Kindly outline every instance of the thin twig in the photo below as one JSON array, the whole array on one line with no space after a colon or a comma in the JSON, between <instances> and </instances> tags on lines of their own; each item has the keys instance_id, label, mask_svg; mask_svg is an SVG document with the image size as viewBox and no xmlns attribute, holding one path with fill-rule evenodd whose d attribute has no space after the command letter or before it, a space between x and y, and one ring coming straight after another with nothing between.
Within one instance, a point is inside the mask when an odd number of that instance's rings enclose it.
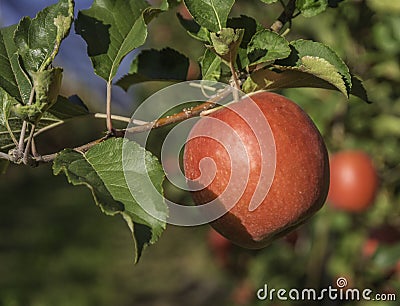
<instances>
[{"instance_id":1,"label":"thin twig","mask_svg":"<svg viewBox=\"0 0 400 306\"><path fill-rule=\"evenodd\" d=\"M9 155L5 153L1 152L0 153L0 159L8 160L11 161L11 159Z\"/></svg>"},{"instance_id":2,"label":"thin twig","mask_svg":"<svg viewBox=\"0 0 400 306\"><path fill-rule=\"evenodd\" d=\"M294 0L290 0L286 6L284 10L275 22L271 25L270 30L279 33L283 26L292 19L293 19L293 15L296 8L296 1Z\"/></svg>"},{"instance_id":3,"label":"thin twig","mask_svg":"<svg viewBox=\"0 0 400 306\"><path fill-rule=\"evenodd\" d=\"M90 149L92 147L102 142L110 137L111 136L107 135L99 139L93 141L84 145L72 149L78 152L84 153ZM35 161L45 163L53 161L56 157L58 153L52 153L54 154L50 154L41 156L34 158Z\"/></svg>"},{"instance_id":4,"label":"thin twig","mask_svg":"<svg viewBox=\"0 0 400 306\"><path fill-rule=\"evenodd\" d=\"M18 148L18 152L22 154L22 153L24 150L24 145L25 137L27 126L27 121L24 120L22 126L19 141ZM33 102L35 92L34 87L32 87L28 103L27 104L27 105L31 105Z\"/></svg>"},{"instance_id":5,"label":"thin twig","mask_svg":"<svg viewBox=\"0 0 400 306\"><path fill-rule=\"evenodd\" d=\"M84 153L94 146L112 137L125 137L125 132L132 133L137 133L146 131L182 121L193 117L198 116L205 110L213 108L219 101L227 97L231 93L232 89L231 87L227 87L225 90L221 91L208 101L198 105L190 109L186 109L174 115L161 118L152 122L142 125L135 126L128 129L118 130L113 131L109 133L105 136L101 138L73 149L78 152ZM51 154L40 156L29 156L28 161L30 160L41 163L45 163L52 162L56 157L58 153ZM0 158L4 158L10 160L10 158L8 155L4 156L3 153Z\"/></svg>"},{"instance_id":6,"label":"thin twig","mask_svg":"<svg viewBox=\"0 0 400 306\"><path fill-rule=\"evenodd\" d=\"M221 92L216 95L208 101L189 109L184 110L171 116L164 117L148 123L148 124L133 127L126 129L115 131L115 136L120 137L126 133L138 133L165 126L171 124L183 121L190 118L198 116L204 111L208 109L213 108L217 103L217 102L226 97L230 94L232 90L230 86L229 89Z\"/></svg>"},{"instance_id":7,"label":"thin twig","mask_svg":"<svg viewBox=\"0 0 400 306\"><path fill-rule=\"evenodd\" d=\"M27 164L29 159L29 155L31 147L32 140L34 135L35 127L35 125L32 125L30 133L24 152L23 156L23 160L24 164Z\"/></svg>"},{"instance_id":8,"label":"thin twig","mask_svg":"<svg viewBox=\"0 0 400 306\"><path fill-rule=\"evenodd\" d=\"M6 128L12 140L16 147L20 146L19 145L19 144L9 124L8 120L6 120L5 123Z\"/></svg>"},{"instance_id":9,"label":"thin twig","mask_svg":"<svg viewBox=\"0 0 400 306\"><path fill-rule=\"evenodd\" d=\"M130 123L131 121L131 119L127 117L116 115L111 115L111 119L114 120L124 122ZM105 119L107 118L107 114L99 113L95 113L94 116L94 118ZM141 122L140 120L139 122Z\"/></svg>"}]
</instances>

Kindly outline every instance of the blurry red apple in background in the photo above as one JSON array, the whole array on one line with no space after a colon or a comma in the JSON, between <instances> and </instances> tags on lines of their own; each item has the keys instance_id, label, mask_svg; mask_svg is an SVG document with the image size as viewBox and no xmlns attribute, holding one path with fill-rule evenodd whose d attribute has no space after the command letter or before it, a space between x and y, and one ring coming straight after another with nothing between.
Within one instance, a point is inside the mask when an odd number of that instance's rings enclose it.
<instances>
[{"instance_id":1,"label":"blurry red apple in background","mask_svg":"<svg viewBox=\"0 0 400 306\"><path fill-rule=\"evenodd\" d=\"M374 201L378 186L378 179L376 170L370 157L365 153L361 151L343 151L332 155L330 162L330 187L328 196L328 200L335 208L351 212L360 212L366 210Z\"/></svg>"},{"instance_id":2,"label":"blurry red apple in background","mask_svg":"<svg viewBox=\"0 0 400 306\"><path fill-rule=\"evenodd\" d=\"M264 247L274 240L286 234L305 221L321 208L325 201L329 186L329 164L327 151L323 140L315 125L305 112L295 103L280 95L268 92L257 92L201 118L191 130L184 152L184 169L189 186L199 188L191 193L197 206L216 199L216 205L227 208L228 212L211 223L212 227L239 246L255 249ZM267 193L262 195L262 201L253 211L248 208L260 181L266 176L274 174L272 184ZM255 131L262 120L267 120L273 135L275 146L262 147ZM244 184L245 188L240 197L234 198L229 195L221 196L226 188L232 186L232 190ZM271 162L276 151L276 166L275 173L262 173L261 169ZM249 169L248 176L235 175L234 169ZM204 163L200 168L200 162L212 159L213 163ZM219 121L230 129L222 129ZM241 116L247 111L246 120ZM216 175L210 179L211 174ZM254 112L254 102L256 107Z\"/></svg>"},{"instance_id":3,"label":"blurry red apple in background","mask_svg":"<svg viewBox=\"0 0 400 306\"><path fill-rule=\"evenodd\" d=\"M208 246L215 258L217 263L222 267L227 267L229 263L229 256L231 249L232 245L231 241L227 239L216 231L214 229L210 228L207 235L207 242Z\"/></svg>"}]
</instances>

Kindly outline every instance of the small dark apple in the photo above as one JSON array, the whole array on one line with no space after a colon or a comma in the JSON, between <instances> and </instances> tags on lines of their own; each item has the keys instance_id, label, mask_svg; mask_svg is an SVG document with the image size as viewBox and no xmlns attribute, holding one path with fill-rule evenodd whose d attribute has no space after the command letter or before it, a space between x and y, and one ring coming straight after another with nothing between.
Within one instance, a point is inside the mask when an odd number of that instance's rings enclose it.
<instances>
[{"instance_id":1,"label":"small dark apple","mask_svg":"<svg viewBox=\"0 0 400 306\"><path fill-rule=\"evenodd\" d=\"M277 238L283 236L304 222L321 208L326 198L329 186L329 163L327 151L323 140L315 125L305 112L295 103L280 95L262 91L253 94L201 118L191 130L184 152L184 168L189 187L196 188L192 193L195 204L200 205L214 201L212 205L223 207L228 212L211 223L212 227L239 246L255 249L264 247ZM250 205L257 190L267 184L269 175L272 178L261 199L255 208ZM265 145L265 141L259 137L268 137L267 128L262 127L262 120L268 122L272 136L275 145ZM244 186L243 192L236 196L231 195ZM268 168L275 159L275 171ZM233 191L227 195L224 191L228 188ZM245 117L240 114L246 113Z\"/></svg>"},{"instance_id":2,"label":"small dark apple","mask_svg":"<svg viewBox=\"0 0 400 306\"><path fill-rule=\"evenodd\" d=\"M377 172L371 159L367 154L362 151L342 151L331 156L330 163L330 189L328 195L328 201L334 207L341 210L352 212L361 212L366 210L374 201L378 186L378 181Z\"/></svg>"}]
</instances>

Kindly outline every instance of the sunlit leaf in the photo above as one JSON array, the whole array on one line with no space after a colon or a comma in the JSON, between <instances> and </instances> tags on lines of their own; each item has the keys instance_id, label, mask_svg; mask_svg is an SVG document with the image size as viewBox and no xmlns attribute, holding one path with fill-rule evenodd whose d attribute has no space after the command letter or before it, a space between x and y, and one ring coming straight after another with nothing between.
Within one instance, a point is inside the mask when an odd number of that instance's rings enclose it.
<instances>
[{"instance_id":1,"label":"sunlit leaf","mask_svg":"<svg viewBox=\"0 0 400 306\"><path fill-rule=\"evenodd\" d=\"M70 0L60 0L58 3L45 8L33 19L29 17L24 17L19 23L14 36L14 40L23 61L25 67L29 72L42 71L48 67L52 63L58 52L62 41L68 34L73 20L74 12L74 1Z\"/></svg>"},{"instance_id":2,"label":"sunlit leaf","mask_svg":"<svg viewBox=\"0 0 400 306\"><path fill-rule=\"evenodd\" d=\"M312 17L321 13L326 10L326 9L328 5L328 0L296 0L296 8L300 11L303 16L308 17Z\"/></svg>"},{"instance_id":3,"label":"sunlit leaf","mask_svg":"<svg viewBox=\"0 0 400 306\"><path fill-rule=\"evenodd\" d=\"M96 74L109 82L113 79L123 58L136 48L144 44L147 36L147 23L164 9L166 5L164 0L162 8L151 8L145 0L95 0L90 9L80 11L77 19L75 23L77 33L83 37L87 44L87 50L92 62Z\"/></svg>"},{"instance_id":4,"label":"sunlit leaf","mask_svg":"<svg viewBox=\"0 0 400 306\"><path fill-rule=\"evenodd\" d=\"M226 22L230 11L235 1L233 0L184 0L185 4L188 9L190 13L199 25L204 27L213 32L217 32L226 26Z\"/></svg>"},{"instance_id":5,"label":"sunlit leaf","mask_svg":"<svg viewBox=\"0 0 400 306\"><path fill-rule=\"evenodd\" d=\"M18 59L17 47L15 45L13 38L14 33L18 25L14 25L0 29L0 87L4 89L7 93L25 105L28 101L30 96L32 86L29 78L20 66L20 63Z\"/></svg>"},{"instance_id":6,"label":"sunlit leaf","mask_svg":"<svg viewBox=\"0 0 400 306\"><path fill-rule=\"evenodd\" d=\"M304 66L303 59L316 58L320 58L326 61L335 67L336 71L341 75L344 81L346 88L347 94L350 94L352 84L351 77L348 66L345 63L337 54L337 53L327 46L321 43L307 40L300 39L290 43L292 50L291 54L285 59L276 61L276 64L286 66L292 66L299 67Z\"/></svg>"},{"instance_id":7,"label":"sunlit leaf","mask_svg":"<svg viewBox=\"0 0 400 306\"><path fill-rule=\"evenodd\" d=\"M247 48L247 52L250 63L254 65L260 63L271 61L284 58L290 54L291 50L288 41L283 37L269 30L261 30L254 35L249 43Z\"/></svg>"},{"instance_id":8,"label":"sunlit leaf","mask_svg":"<svg viewBox=\"0 0 400 306\"><path fill-rule=\"evenodd\" d=\"M204 80L218 81L221 75L221 67L222 59L217 55L213 52L207 49L201 61L201 68L203 81Z\"/></svg>"}]
</instances>

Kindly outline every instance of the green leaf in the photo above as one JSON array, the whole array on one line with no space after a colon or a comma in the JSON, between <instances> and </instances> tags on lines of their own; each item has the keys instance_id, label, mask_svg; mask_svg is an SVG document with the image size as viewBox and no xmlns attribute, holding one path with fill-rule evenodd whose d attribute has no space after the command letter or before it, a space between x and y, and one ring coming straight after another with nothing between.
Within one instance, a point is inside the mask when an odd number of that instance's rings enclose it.
<instances>
[{"instance_id":1,"label":"green leaf","mask_svg":"<svg viewBox=\"0 0 400 306\"><path fill-rule=\"evenodd\" d=\"M226 22L230 11L235 1L233 0L185 0L184 2L190 13L199 25L204 27L213 32L217 32L226 26Z\"/></svg>"},{"instance_id":2,"label":"green leaf","mask_svg":"<svg viewBox=\"0 0 400 306\"><path fill-rule=\"evenodd\" d=\"M248 57L252 65L284 58L286 58L291 52L288 41L283 37L274 32L265 29L257 32L252 38L248 45L247 50Z\"/></svg>"},{"instance_id":3,"label":"green leaf","mask_svg":"<svg viewBox=\"0 0 400 306\"><path fill-rule=\"evenodd\" d=\"M13 25L8 27L0 29L0 72L1 70L0 79L0 87L4 89L9 94L20 102L24 104L28 102L30 95L32 86L29 78L20 65L18 58L17 48L15 45L13 38L17 25Z\"/></svg>"},{"instance_id":4,"label":"green leaf","mask_svg":"<svg viewBox=\"0 0 400 306\"><path fill-rule=\"evenodd\" d=\"M304 17L312 17L317 15L325 11L328 5L328 0L296 0L296 7L301 13Z\"/></svg>"},{"instance_id":5,"label":"green leaf","mask_svg":"<svg viewBox=\"0 0 400 306\"><path fill-rule=\"evenodd\" d=\"M81 99L76 95L67 98L63 96L58 96L56 103L47 111L57 118L63 120L89 115L89 111L87 107Z\"/></svg>"},{"instance_id":6,"label":"green leaf","mask_svg":"<svg viewBox=\"0 0 400 306\"><path fill-rule=\"evenodd\" d=\"M18 104L18 101L9 95L4 89L0 88L0 145L3 139L9 138L7 139L13 144L13 140L16 141L16 138L9 123L11 112L11 110L13 106Z\"/></svg>"},{"instance_id":7,"label":"green leaf","mask_svg":"<svg viewBox=\"0 0 400 306\"><path fill-rule=\"evenodd\" d=\"M238 51L239 46L241 42L244 33L244 29L223 28L222 30L217 33L211 33L212 49L217 54L224 60L229 63L230 62L235 62Z\"/></svg>"},{"instance_id":8,"label":"green leaf","mask_svg":"<svg viewBox=\"0 0 400 306\"><path fill-rule=\"evenodd\" d=\"M352 75L351 77L352 86L350 94L351 94L363 100L368 103L373 103L369 100L367 92L361 80L357 77Z\"/></svg>"},{"instance_id":9,"label":"green leaf","mask_svg":"<svg viewBox=\"0 0 400 306\"><path fill-rule=\"evenodd\" d=\"M154 49L142 51L132 62L129 73L116 82L117 85L121 87L126 91L131 85L148 81L184 81L186 78L189 66L189 59L185 56L177 51L170 48L166 48L159 51Z\"/></svg>"},{"instance_id":10,"label":"green leaf","mask_svg":"<svg viewBox=\"0 0 400 306\"><path fill-rule=\"evenodd\" d=\"M190 36L197 40L204 42L211 42L210 37L210 32L207 28L203 27L202 27L194 20L188 20L183 18L181 14L177 13L177 16L181 25L183 26Z\"/></svg>"},{"instance_id":11,"label":"green leaf","mask_svg":"<svg viewBox=\"0 0 400 306\"><path fill-rule=\"evenodd\" d=\"M218 81L220 79L221 73L221 67L222 59L216 54L207 48L201 60L201 64L202 78L204 80Z\"/></svg>"},{"instance_id":12,"label":"green leaf","mask_svg":"<svg viewBox=\"0 0 400 306\"><path fill-rule=\"evenodd\" d=\"M61 86L62 78L62 68L51 68L53 69L43 71L33 72L31 74L33 81L35 92L35 102L30 105L24 105L18 104L13 110L16 116L31 123L36 124L40 119L43 114L52 106L56 103Z\"/></svg>"},{"instance_id":13,"label":"green leaf","mask_svg":"<svg viewBox=\"0 0 400 306\"><path fill-rule=\"evenodd\" d=\"M48 67L53 61L57 54L62 40L68 35L74 16L74 1L70 0L61 0L56 4L52 5L39 12L35 18L25 17L20 21L14 36L14 40L23 61L25 69L30 72L42 71Z\"/></svg>"},{"instance_id":14,"label":"green leaf","mask_svg":"<svg viewBox=\"0 0 400 306\"><path fill-rule=\"evenodd\" d=\"M127 223L132 233L136 248L135 263L139 259L145 246L156 242L165 228L165 223L148 215L137 202L131 193L126 182L123 169L122 152L123 144L130 154L125 161L134 166L130 168L131 177L135 178L139 192L147 192L141 184L144 175L149 175L157 191L162 192L162 182L164 178L164 173L157 159L136 143L123 139L110 139L93 147L83 154L68 149L59 153L53 164L53 171L56 176L63 171L72 185L86 185L91 191L97 205L99 205L103 212L110 215L121 214ZM156 210L166 218L166 205L162 202L154 204Z\"/></svg>"},{"instance_id":15,"label":"green leaf","mask_svg":"<svg viewBox=\"0 0 400 306\"><path fill-rule=\"evenodd\" d=\"M318 58L323 59L333 65L337 71L342 77L344 81L346 87L347 95L351 92L352 78L350 74L349 69L342 59L337 55L337 53L322 43L299 39L290 43L292 50L291 54L285 59L276 61L276 65L290 66L294 66L299 67L304 66L303 58L309 59L309 57Z\"/></svg>"},{"instance_id":16,"label":"green leaf","mask_svg":"<svg viewBox=\"0 0 400 306\"><path fill-rule=\"evenodd\" d=\"M146 24L147 24L150 22L160 14L168 10L169 8L169 4L167 0L162 0L159 6L160 7L148 7L144 10L143 14Z\"/></svg>"},{"instance_id":17,"label":"green leaf","mask_svg":"<svg viewBox=\"0 0 400 306\"><path fill-rule=\"evenodd\" d=\"M327 81L317 76L310 72L310 68L304 67L293 67L277 66L275 65L271 68L260 69L252 73L243 85L243 91L247 92L251 92L263 89L269 89L292 88L303 87L320 88L341 90ZM322 66L329 75L330 70L330 66L323 66L327 63L323 61Z\"/></svg>"},{"instance_id":18,"label":"green leaf","mask_svg":"<svg viewBox=\"0 0 400 306\"><path fill-rule=\"evenodd\" d=\"M95 0L90 9L80 11L77 19L75 23L77 34L81 35L86 42L88 54L91 58L95 73L110 83L114 77L123 58L134 49L144 44L147 36L147 27L146 22L152 19L152 11L147 2L143 0Z\"/></svg>"}]
</instances>

